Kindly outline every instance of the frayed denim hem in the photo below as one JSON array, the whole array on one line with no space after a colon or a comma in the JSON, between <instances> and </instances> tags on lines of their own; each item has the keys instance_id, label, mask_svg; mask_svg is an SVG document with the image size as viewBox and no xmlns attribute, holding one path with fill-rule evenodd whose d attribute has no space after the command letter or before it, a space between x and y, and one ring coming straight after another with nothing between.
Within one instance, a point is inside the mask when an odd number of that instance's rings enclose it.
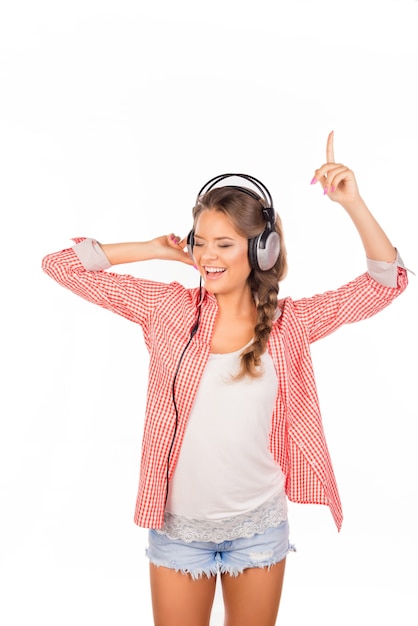
<instances>
[{"instance_id":1,"label":"frayed denim hem","mask_svg":"<svg viewBox=\"0 0 418 626\"><path fill-rule=\"evenodd\" d=\"M227 574L233 577L237 577L248 569L265 569L268 571L275 565L285 559L290 552L296 552L296 548L294 544L289 544L286 554L277 559L269 560L270 555L255 552L250 555L252 559L252 564L239 567L233 567L223 563L219 563L219 574Z\"/></svg>"},{"instance_id":2,"label":"frayed denim hem","mask_svg":"<svg viewBox=\"0 0 418 626\"><path fill-rule=\"evenodd\" d=\"M159 567L164 567L175 571L184 575L189 575L192 580L198 580L204 577L210 578L219 574L227 574L232 577L237 577L247 569L257 568L270 570L270 568L285 559L289 552L296 552L296 548L293 544L289 544L286 554L278 559L271 561L271 554L255 552L251 553L251 564L246 565L241 567L237 566L229 566L223 562L217 554L215 558L216 564L208 568L200 568L193 570L188 568L180 567L173 561L166 562L151 558L147 548L145 551L146 555L154 566Z\"/></svg>"},{"instance_id":3,"label":"frayed denim hem","mask_svg":"<svg viewBox=\"0 0 418 626\"><path fill-rule=\"evenodd\" d=\"M167 562L157 562L150 558L150 563L156 567L164 567L184 575L188 575L194 580L198 580L204 577L210 578L217 575L219 571L218 565L212 567L207 569L202 568L192 571L187 568L180 568L173 562L165 563Z\"/></svg>"}]
</instances>

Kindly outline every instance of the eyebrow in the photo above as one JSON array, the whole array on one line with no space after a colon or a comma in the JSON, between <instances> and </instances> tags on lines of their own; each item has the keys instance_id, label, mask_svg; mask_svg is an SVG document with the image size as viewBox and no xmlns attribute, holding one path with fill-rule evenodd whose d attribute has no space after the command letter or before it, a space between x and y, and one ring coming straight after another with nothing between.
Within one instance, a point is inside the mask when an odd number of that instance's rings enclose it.
<instances>
[{"instance_id":1,"label":"eyebrow","mask_svg":"<svg viewBox=\"0 0 418 626\"><path fill-rule=\"evenodd\" d=\"M217 237L213 240L217 241L222 240L227 240L234 241L234 239L226 236L221 236L223 237ZM205 238L196 233L195 233L194 237L197 238L205 240Z\"/></svg>"}]
</instances>

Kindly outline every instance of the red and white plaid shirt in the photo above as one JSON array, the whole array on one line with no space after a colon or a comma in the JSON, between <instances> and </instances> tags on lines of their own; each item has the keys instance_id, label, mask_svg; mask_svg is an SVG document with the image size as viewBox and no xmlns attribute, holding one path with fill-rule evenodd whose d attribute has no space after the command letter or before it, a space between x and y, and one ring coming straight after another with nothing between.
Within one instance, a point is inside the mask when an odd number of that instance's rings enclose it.
<instances>
[{"instance_id":1,"label":"red and white plaid shirt","mask_svg":"<svg viewBox=\"0 0 418 626\"><path fill-rule=\"evenodd\" d=\"M368 318L390 304L407 286L407 271L396 263L393 267L396 286L384 286L366 273L336 290L294 301L290 297L278 301L278 314L267 344L278 376L278 393L272 418L270 437L270 448L275 460L279 463L286 478L285 488L288 498L294 502L324 504L329 506L339 530L342 523L342 509L335 478L323 430L309 344L331 333L344 324ZM80 238L73 240L85 250L89 247L89 262L83 264L72 247L49 255L43 259L43 270L59 283L85 299L116 313L141 326L150 356L150 369L142 449L140 477L134 520L140 527L161 528L164 517L167 462L175 428L175 411L172 394L174 374L196 320L199 301L199 289L188 289L177 283L164 284L127 275L105 271L110 265L95 240ZM199 328L183 357L176 381L176 401L179 417L177 431L170 459L169 471L172 476L179 455L187 421L211 347L211 338L218 309L216 298L203 290Z\"/></svg>"}]
</instances>

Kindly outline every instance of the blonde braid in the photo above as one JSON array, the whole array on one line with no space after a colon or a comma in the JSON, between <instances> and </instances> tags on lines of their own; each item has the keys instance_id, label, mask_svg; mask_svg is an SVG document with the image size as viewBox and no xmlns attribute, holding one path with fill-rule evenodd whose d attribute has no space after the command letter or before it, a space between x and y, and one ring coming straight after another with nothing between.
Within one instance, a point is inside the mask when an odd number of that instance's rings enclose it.
<instances>
[{"instance_id":1,"label":"blonde braid","mask_svg":"<svg viewBox=\"0 0 418 626\"><path fill-rule=\"evenodd\" d=\"M261 360L261 356L266 350L268 340L272 329L273 321L277 307L277 299L279 288L277 280L277 272L275 268L269 271L259 271L253 270L250 280L253 286L257 285L257 294L258 298L257 309L257 317L254 332L254 339L250 346L241 354L241 365L239 373L235 378L236 381L246 375L256 378L262 375Z\"/></svg>"}]
</instances>

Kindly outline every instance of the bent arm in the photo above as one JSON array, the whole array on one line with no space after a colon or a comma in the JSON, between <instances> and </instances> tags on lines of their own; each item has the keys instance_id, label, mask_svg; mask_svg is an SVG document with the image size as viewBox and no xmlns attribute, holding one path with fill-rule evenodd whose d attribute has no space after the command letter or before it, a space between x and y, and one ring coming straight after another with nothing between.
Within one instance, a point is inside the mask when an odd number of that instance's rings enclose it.
<instances>
[{"instance_id":1,"label":"bent arm","mask_svg":"<svg viewBox=\"0 0 418 626\"><path fill-rule=\"evenodd\" d=\"M326 151L327 160L315 173L312 183L320 182L324 192L331 200L341 205L349 215L358 232L364 247L367 258L376 261L394 262L398 256L396 250L378 222L369 210L360 194L353 171L344 165L335 162L334 156L333 131L328 136Z\"/></svg>"},{"instance_id":2,"label":"bent arm","mask_svg":"<svg viewBox=\"0 0 418 626\"><path fill-rule=\"evenodd\" d=\"M368 262L368 271L340 288L291 302L295 314L305 329L310 344L330 334L343 325L360 321L371 317L385 308L395 300L405 289L408 283L407 271L399 264L401 260L397 256L397 260L390 264L385 262L377 261Z\"/></svg>"},{"instance_id":3,"label":"bent arm","mask_svg":"<svg viewBox=\"0 0 418 626\"><path fill-rule=\"evenodd\" d=\"M147 241L145 242L132 242L108 244L100 244L101 248L109 261L111 265L121 264L156 259L156 251L152 241Z\"/></svg>"},{"instance_id":4,"label":"bent arm","mask_svg":"<svg viewBox=\"0 0 418 626\"><path fill-rule=\"evenodd\" d=\"M186 239L182 239L172 234L155 238L151 240L143 242L135 242L100 244L103 251L111 265L121 264L149 260L170 260L179 261L191 265L193 262L188 252L184 250L186 243Z\"/></svg>"},{"instance_id":5,"label":"bent arm","mask_svg":"<svg viewBox=\"0 0 418 626\"><path fill-rule=\"evenodd\" d=\"M395 261L397 257L397 251L382 228L368 208L362 198L359 196L356 201L341 204L352 220L358 232L362 242L368 259L379 261L384 261L391 263Z\"/></svg>"},{"instance_id":6,"label":"bent arm","mask_svg":"<svg viewBox=\"0 0 418 626\"><path fill-rule=\"evenodd\" d=\"M42 267L45 273L61 285L81 297L92 303L114 312L134 322L144 326L150 311L154 309L162 299L166 298L170 289L170 285L142 279L126 274L119 274L108 271L112 263L96 240L88 238L77 238L73 247L49 254L42 260Z\"/></svg>"}]
</instances>

